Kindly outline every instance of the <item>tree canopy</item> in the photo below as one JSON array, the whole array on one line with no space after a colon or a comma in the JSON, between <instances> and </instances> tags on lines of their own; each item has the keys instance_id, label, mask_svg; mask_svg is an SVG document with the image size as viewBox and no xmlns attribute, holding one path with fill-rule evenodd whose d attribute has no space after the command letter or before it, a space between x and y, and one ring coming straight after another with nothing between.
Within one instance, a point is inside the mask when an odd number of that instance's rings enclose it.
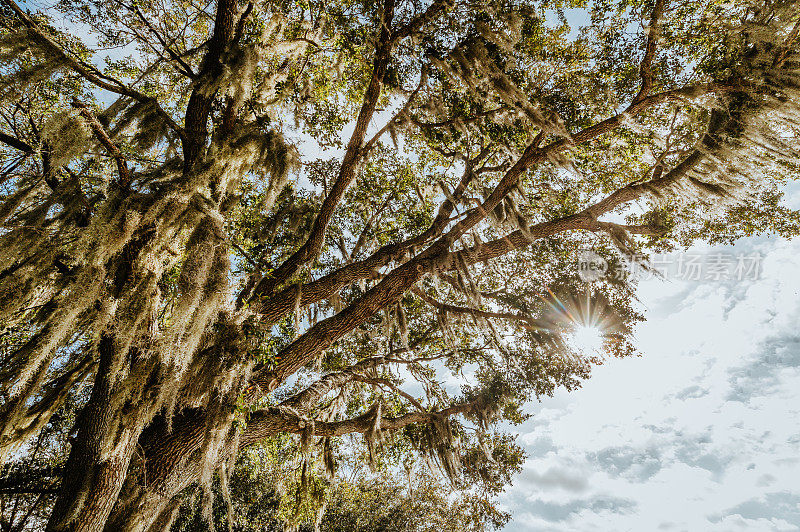
<instances>
[{"instance_id":1,"label":"tree canopy","mask_svg":"<svg viewBox=\"0 0 800 532\"><path fill-rule=\"evenodd\" d=\"M493 503L523 462L523 451L502 428L528 418L530 400L580 385L596 364L635 353L630 331L643 317L635 305L635 280L617 273L633 258L646 267L648 254L687 246L696 241L726 242L757 233L798 234L800 215L781 204L783 186L798 173L800 8L793 1L585 0L328 0L220 0L204 3L182 0L63 0L46 12L33 12L11 0L0 0L0 463L6 463L0 491L16 493L41 478L39 497L22 502L47 530L141 531L191 528L196 511L221 526L323 526L327 530L367 530L363 522L393 522L400 529L427 530L450 512L461 529L499 527L508 519ZM576 257L588 248L609 263L609 274L588 283L578 275ZM602 348L587 351L571 337L585 327L602 332Z\"/></svg>"}]
</instances>

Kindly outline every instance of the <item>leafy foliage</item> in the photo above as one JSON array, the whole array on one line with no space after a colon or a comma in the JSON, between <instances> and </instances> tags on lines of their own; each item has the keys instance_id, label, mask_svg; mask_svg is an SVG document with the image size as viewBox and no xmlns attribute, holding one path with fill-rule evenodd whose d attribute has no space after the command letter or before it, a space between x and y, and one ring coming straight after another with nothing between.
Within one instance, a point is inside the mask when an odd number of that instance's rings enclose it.
<instances>
[{"instance_id":1,"label":"leafy foliage","mask_svg":"<svg viewBox=\"0 0 800 532\"><path fill-rule=\"evenodd\" d=\"M800 84L797 44L800 27L796 2L555 1L487 2L392 0L162 2L62 0L48 13L28 13L11 0L2 0L0 29L0 458L13 472L41 459L32 443L59 421L58 412L73 412L69 456L58 455L61 481L47 529L156 530L210 523L267 529L289 525L361 529L378 520L405 529L486 529L506 522L492 502L521 466L522 452L497 426L527 419L530 400L580 386L595 365L635 353L630 331L644 317L635 306L635 284L610 275L587 284L574 267L581 250L592 249L616 269L627 259L704 241L725 243L757 232L796 236L800 215L782 203L782 188L797 175ZM590 353L570 341L580 327L601 328L605 345ZM53 19L64 16L70 31L56 28Z\"/></svg>"}]
</instances>

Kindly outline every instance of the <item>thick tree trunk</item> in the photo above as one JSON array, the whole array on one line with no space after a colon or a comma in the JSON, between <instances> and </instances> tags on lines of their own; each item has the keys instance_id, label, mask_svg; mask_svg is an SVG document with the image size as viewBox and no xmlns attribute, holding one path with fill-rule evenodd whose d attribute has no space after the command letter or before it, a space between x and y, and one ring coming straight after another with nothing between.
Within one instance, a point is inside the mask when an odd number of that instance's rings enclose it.
<instances>
[{"instance_id":1,"label":"thick tree trunk","mask_svg":"<svg viewBox=\"0 0 800 532\"><path fill-rule=\"evenodd\" d=\"M102 531L114 507L118 506L118 498L128 475L129 466L145 422L139 420L135 406L129 408L115 397L115 358L125 354L115 352L113 334L102 336L99 346L100 361L90 400L77 421L78 435L73 443L65 470L64 481L47 527L48 532L75 531ZM237 11L236 0L218 0L214 28L203 63L199 82L195 86L189 99L185 118L184 169L188 173L201 158L208 138L208 117L215 94L208 94L205 84L213 80L222 68L220 57L233 40ZM155 521L172 498L164 496L165 504L154 504L152 510L148 509L145 521ZM131 272L125 271L113 280L118 292L122 288ZM130 425L118 426L120 416L131 421ZM170 457L169 461L181 463L180 458ZM122 262L133 264L133 259Z\"/></svg>"},{"instance_id":2,"label":"thick tree trunk","mask_svg":"<svg viewBox=\"0 0 800 532\"><path fill-rule=\"evenodd\" d=\"M212 460L212 464L207 464L202 448L206 432L205 422L198 412L189 409L175 417L170 431L162 418L157 419L142 435L139 444L141 455L131 466L122 491L105 527L106 532L139 532L167 530L175 509L176 499L184 489L199 481L205 467L215 467L217 463L238 452L238 442L232 433L225 439L225 443Z\"/></svg>"},{"instance_id":3,"label":"thick tree trunk","mask_svg":"<svg viewBox=\"0 0 800 532\"><path fill-rule=\"evenodd\" d=\"M237 428L233 427L214 457L207 463L203 450L206 427L203 410L187 409L174 417L170 431L162 416L158 418L143 433L139 441L137 454L132 462L122 490L105 527L105 532L160 532L166 530L172 520L178 499L182 491L201 480L204 466L215 468L232 456L236 456L241 448L251 445L271 435L289 432L296 433L303 429L278 415L262 416L239 437L235 432Z\"/></svg>"},{"instance_id":4,"label":"thick tree trunk","mask_svg":"<svg viewBox=\"0 0 800 532\"><path fill-rule=\"evenodd\" d=\"M73 443L65 469L62 486L47 527L47 532L76 531L101 531L115 503L126 476L129 464L140 432L137 421L120 433L111 446L108 441L113 425L113 418L117 412L113 400L113 377L109 371L114 354L114 340L110 335L104 335L99 343L100 363L90 399L77 421L78 433Z\"/></svg>"},{"instance_id":5,"label":"thick tree trunk","mask_svg":"<svg viewBox=\"0 0 800 532\"><path fill-rule=\"evenodd\" d=\"M197 452L189 456L190 459L176 465L167 478L155 483L147 483L141 474L131 474L126 481L122 492L106 523L104 530L108 532L161 532L167 530L173 519L176 506L180 504L180 493L199 480L202 466L201 455ZM235 452L234 448L229 452Z\"/></svg>"}]
</instances>

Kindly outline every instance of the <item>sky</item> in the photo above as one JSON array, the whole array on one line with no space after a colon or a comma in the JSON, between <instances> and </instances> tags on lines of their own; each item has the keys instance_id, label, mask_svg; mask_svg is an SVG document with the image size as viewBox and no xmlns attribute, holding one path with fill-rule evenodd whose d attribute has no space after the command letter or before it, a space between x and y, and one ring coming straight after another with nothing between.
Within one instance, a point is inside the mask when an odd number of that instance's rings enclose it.
<instances>
[{"instance_id":1,"label":"sky","mask_svg":"<svg viewBox=\"0 0 800 532\"><path fill-rule=\"evenodd\" d=\"M649 279L640 282L639 297L648 320L635 331L641 357L607 361L578 391L558 394L530 407L534 417L515 429L528 457L523 470L502 498L502 507L514 515L507 532L606 531L800 531L800 427L797 422L800 399L800 240L754 237L741 240L734 246L696 247L684 253L684 266L691 259L706 265L696 281L677 271L678 256L672 256L665 280ZM716 275L708 265L719 261L719 256L731 258L731 275ZM738 255L761 271L734 275ZM795 192L787 198L791 207L800 207L800 194Z\"/></svg>"}]
</instances>

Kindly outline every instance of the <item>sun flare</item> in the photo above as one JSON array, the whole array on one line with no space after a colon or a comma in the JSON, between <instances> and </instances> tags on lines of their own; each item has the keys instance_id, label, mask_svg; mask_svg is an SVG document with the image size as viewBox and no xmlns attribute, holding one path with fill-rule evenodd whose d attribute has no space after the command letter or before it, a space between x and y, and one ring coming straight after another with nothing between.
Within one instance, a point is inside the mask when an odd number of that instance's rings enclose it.
<instances>
[{"instance_id":1,"label":"sun flare","mask_svg":"<svg viewBox=\"0 0 800 532\"><path fill-rule=\"evenodd\" d=\"M573 332L571 336L571 342L576 349L586 354L595 353L601 350L605 342L605 336L601 328L595 325L579 325Z\"/></svg>"}]
</instances>

